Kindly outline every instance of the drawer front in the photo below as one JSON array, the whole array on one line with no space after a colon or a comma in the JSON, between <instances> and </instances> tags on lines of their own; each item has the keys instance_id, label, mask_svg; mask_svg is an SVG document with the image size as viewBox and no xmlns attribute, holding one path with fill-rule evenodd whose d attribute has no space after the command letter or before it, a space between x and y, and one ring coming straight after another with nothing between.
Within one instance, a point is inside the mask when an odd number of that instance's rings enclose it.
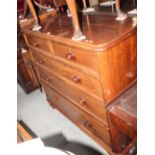
<instances>
[{"instance_id":1,"label":"drawer front","mask_svg":"<svg viewBox=\"0 0 155 155\"><path fill-rule=\"evenodd\" d=\"M101 123L95 119L90 115L86 113L82 110L81 110L73 104L49 87L47 85L43 84L44 89L47 96L47 98L51 105L56 108L64 114L70 119L78 126L83 129L87 132L91 132L93 134L98 138L104 142L109 146L110 146L110 141L109 128L105 126Z\"/></svg>"},{"instance_id":2,"label":"drawer front","mask_svg":"<svg viewBox=\"0 0 155 155\"><path fill-rule=\"evenodd\" d=\"M70 48L66 46L55 43L52 43L53 51L56 57L56 58L66 61L64 62L80 65L82 67L89 69L89 71L92 71L98 74L98 68L97 61L97 57L95 53L88 52L73 48Z\"/></svg>"},{"instance_id":3,"label":"drawer front","mask_svg":"<svg viewBox=\"0 0 155 155\"><path fill-rule=\"evenodd\" d=\"M107 125L107 120L105 108L102 102L96 99L91 96L88 95L82 91L75 87L69 83L68 83L54 75L45 70L40 67L39 66L39 71L41 79L49 85L54 88L61 92L64 95L70 100L76 104L78 106L84 110L90 113L95 117L101 121L106 125Z\"/></svg>"},{"instance_id":4,"label":"drawer front","mask_svg":"<svg viewBox=\"0 0 155 155\"><path fill-rule=\"evenodd\" d=\"M43 51L43 52L50 53L50 48L48 42L49 41L43 38L36 37L31 35L28 35L26 36L29 44L34 47L38 49L44 50Z\"/></svg>"},{"instance_id":5,"label":"drawer front","mask_svg":"<svg viewBox=\"0 0 155 155\"><path fill-rule=\"evenodd\" d=\"M64 78L68 80L77 86L82 88L86 91L90 93L94 94L99 97L102 98L103 98L102 88L101 83L100 81L93 77L88 75L88 74L80 72L60 63L58 63L58 62L40 54L37 52L32 52L33 56L36 62L40 64L42 66L46 67L51 70L51 71Z\"/></svg>"}]
</instances>

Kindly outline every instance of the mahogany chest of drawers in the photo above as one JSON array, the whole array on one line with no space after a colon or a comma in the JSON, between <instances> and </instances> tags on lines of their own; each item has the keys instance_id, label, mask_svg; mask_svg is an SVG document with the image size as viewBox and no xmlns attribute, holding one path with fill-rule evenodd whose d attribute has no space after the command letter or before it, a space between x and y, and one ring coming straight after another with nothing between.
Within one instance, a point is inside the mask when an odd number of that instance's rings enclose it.
<instances>
[{"instance_id":1,"label":"mahogany chest of drawers","mask_svg":"<svg viewBox=\"0 0 155 155\"><path fill-rule=\"evenodd\" d=\"M136 26L135 19L129 17L123 22L119 22L115 20L115 17L109 16L103 16L88 15L83 17L83 32L86 36L85 40L78 42L71 39L73 32L71 25L71 19L65 15L61 15L52 18L42 24L42 29L37 32L31 30L31 25L22 29L33 61L38 71L40 82L41 82L49 103L53 107L57 109L61 112L73 122L82 130L102 146L111 154L113 154L113 144L109 122L107 107L125 91L129 89L136 81L137 50L136 47ZM126 147L130 141L129 141L125 143Z\"/></svg>"}]
</instances>

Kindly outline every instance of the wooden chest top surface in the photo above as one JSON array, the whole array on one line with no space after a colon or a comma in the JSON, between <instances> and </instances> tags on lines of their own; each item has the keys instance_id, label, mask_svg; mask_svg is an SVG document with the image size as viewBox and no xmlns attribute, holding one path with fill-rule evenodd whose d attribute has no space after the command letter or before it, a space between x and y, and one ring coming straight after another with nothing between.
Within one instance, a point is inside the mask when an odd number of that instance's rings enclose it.
<instances>
[{"instance_id":1,"label":"wooden chest top surface","mask_svg":"<svg viewBox=\"0 0 155 155\"><path fill-rule=\"evenodd\" d=\"M95 15L96 14L88 15L84 15L79 18L80 20L81 18L80 23L82 23L82 30L87 39L84 40L79 42L71 40L71 39L73 35L73 28L71 18L64 14L49 18L48 20L41 24L42 27L40 31L40 35L44 34L49 36L50 37L51 37L57 41L64 43L67 42L69 45L69 41L72 46L79 46L79 44L84 47L92 50L93 51L102 51L114 45L134 33L136 33L136 17L128 17L126 20L122 21L117 21L115 16L111 16ZM37 34L39 33L37 32L33 32L31 31L31 27L29 27L26 31L30 33Z\"/></svg>"}]
</instances>

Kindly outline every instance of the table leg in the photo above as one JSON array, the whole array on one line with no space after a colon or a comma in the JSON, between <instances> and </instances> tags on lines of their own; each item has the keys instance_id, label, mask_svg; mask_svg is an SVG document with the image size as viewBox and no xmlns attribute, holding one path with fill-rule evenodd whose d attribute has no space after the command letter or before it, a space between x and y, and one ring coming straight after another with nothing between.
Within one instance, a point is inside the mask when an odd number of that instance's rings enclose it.
<instances>
[{"instance_id":1,"label":"table leg","mask_svg":"<svg viewBox=\"0 0 155 155\"><path fill-rule=\"evenodd\" d=\"M115 3L116 1L116 6L117 16L116 20L123 20L127 18L127 15L121 10L120 5L120 0L116 0Z\"/></svg>"},{"instance_id":2,"label":"table leg","mask_svg":"<svg viewBox=\"0 0 155 155\"><path fill-rule=\"evenodd\" d=\"M33 5L32 0L26 0L29 7L31 11L35 21L34 25L32 30L37 30L41 29L41 26L39 24L39 20L37 16L36 12Z\"/></svg>"},{"instance_id":3,"label":"table leg","mask_svg":"<svg viewBox=\"0 0 155 155\"><path fill-rule=\"evenodd\" d=\"M85 37L82 33L79 23L78 17L76 4L75 0L66 0L68 7L70 11L72 17L72 21L74 29L74 33L72 39L77 41L85 39Z\"/></svg>"},{"instance_id":4,"label":"table leg","mask_svg":"<svg viewBox=\"0 0 155 155\"><path fill-rule=\"evenodd\" d=\"M87 0L83 0L83 5L85 10L87 8L86 1Z\"/></svg>"}]
</instances>

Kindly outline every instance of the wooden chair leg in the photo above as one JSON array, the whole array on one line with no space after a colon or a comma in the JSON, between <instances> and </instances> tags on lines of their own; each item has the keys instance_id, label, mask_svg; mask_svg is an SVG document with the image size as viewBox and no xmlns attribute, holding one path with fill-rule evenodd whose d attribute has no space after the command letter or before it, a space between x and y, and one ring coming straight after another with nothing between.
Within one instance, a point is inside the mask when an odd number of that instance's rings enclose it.
<instances>
[{"instance_id":1,"label":"wooden chair leg","mask_svg":"<svg viewBox=\"0 0 155 155\"><path fill-rule=\"evenodd\" d=\"M116 7L117 16L116 20L125 20L127 17L127 15L121 10L120 5L120 0L115 0L116 5L115 3Z\"/></svg>"},{"instance_id":2,"label":"wooden chair leg","mask_svg":"<svg viewBox=\"0 0 155 155\"><path fill-rule=\"evenodd\" d=\"M74 33L72 39L77 41L85 39L85 37L82 33L79 22L78 17L76 4L75 0L66 0L68 7L70 11L72 17L72 21L74 29Z\"/></svg>"},{"instance_id":3,"label":"wooden chair leg","mask_svg":"<svg viewBox=\"0 0 155 155\"><path fill-rule=\"evenodd\" d=\"M35 21L33 28L33 30L37 30L41 29L41 26L39 24L39 20L33 5L32 0L26 0L29 7L31 11Z\"/></svg>"}]
</instances>

